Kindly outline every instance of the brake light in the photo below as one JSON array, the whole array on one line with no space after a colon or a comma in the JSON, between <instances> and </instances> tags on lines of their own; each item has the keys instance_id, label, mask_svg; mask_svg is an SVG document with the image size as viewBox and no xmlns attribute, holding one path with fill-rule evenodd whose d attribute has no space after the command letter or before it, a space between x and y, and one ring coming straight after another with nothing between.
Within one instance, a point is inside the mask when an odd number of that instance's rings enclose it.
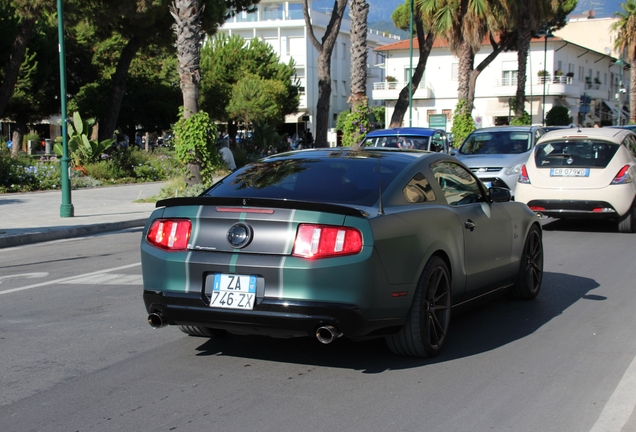
<instances>
[{"instance_id":1,"label":"brake light","mask_svg":"<svg viewBox=\"0 0 636 432\"><path fill-rule=\"evenodd\" d=\"M182 251L186 250L191 233L191 229L192 225L190 220L184 219L157 219L152 224L147 234L146 239L149 244L164 250L173 251Z\"/></svg>"},{"instance_id":2,"label":"brake light","mask_svg":"<svg viewBox=\"0 0 636 432\"><path fill-rule=\"evenodd\" d=\"M633 180L632 176L629 172L630 165L625 165L618 173L612 181L611 184L624 184L631 183Z\"/></svg>"},{"instance_id":3,"label":"brake light","mask_svg":"<svg viewBox=\"0 0 636 432\"><path fill-rule=\"evenodd\" d=\"M545 208L540 206L529 206L529 208L533 211L545 211Z\"/></svg>"},{"instance_id":4,"label":"brake light","mask_svg":"<svg viewBox=\"0 0 636 432\"><path fill-rule=\"evenodd\" d=\"M518 178L518 182L520 183L529 184L531 183L528 175L527 170L525 165L522 165L521 170L521 172Z\"/></svg>"},{"instance_id":5,"label":"brake light","mask_svg":"<svg viewBox=\"0 0 636 432\"><path fill-rule=\"evenodd\" d=\"M349 227L344 227L313 224L299 224L292 255L300 257L314 259L349 255L359 253L362 249L362 236L359 230Z\"/></svg>"}]
</instances>

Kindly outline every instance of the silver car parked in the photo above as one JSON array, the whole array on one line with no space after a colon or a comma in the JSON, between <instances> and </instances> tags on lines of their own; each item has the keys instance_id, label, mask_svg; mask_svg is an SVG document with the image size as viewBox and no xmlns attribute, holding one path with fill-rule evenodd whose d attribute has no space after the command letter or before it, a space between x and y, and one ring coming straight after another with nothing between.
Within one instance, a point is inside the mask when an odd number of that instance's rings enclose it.
<instances>
[{"instance_id":1,"label":"silver car parked","mask_svg":"<svg viewBox=\"0 0 636 432\"><path fill-rule=\"evenodd\" d=\"M455 156L473 171L479 179L488 187L501 187L508 188L513 196L522 165L527 161L538 138L543 135L544 131L540 126L501 126L479 129L474 131L468 136L457 150L452 150L451 154Z\"/></svg>"}]
</instances>

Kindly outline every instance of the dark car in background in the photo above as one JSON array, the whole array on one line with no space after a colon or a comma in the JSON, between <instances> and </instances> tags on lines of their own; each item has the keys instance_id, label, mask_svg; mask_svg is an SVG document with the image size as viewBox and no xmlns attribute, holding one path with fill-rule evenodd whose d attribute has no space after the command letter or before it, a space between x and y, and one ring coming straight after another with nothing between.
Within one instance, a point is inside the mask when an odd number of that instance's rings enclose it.
<instances>
[{"instance_id":1,"label":"dark car in background","mask_svg":"<svg viewBox=\"0 0 636 432\"><path fill-rule=\"evenodd\" d=\"M383 129L370 132L359 146L386 147L423 150L445 153L449 153L449 142L447 134L443 129L412 127L402 127L400 128Z\"/></svg>"},{"instance_id":2,"label":"dark car in background","mask_svg":"<svg viewBox=\"0 0 636 432\"><path fill-rule=\"evenodd\" d=\"M543 270L542 232L538 216L522 203L512 202L508 189L486 188L458 159L442 153L370 147L295 151L269 156L237 170L197 197L160 200L143 231L141 246L143 297L151 326L176 325L189 335L258 334L282 337L312 336L325 345L342 336L353 339L384 337L390 349L396 354L423 357L437 355L445 342L452 312L490 294L509 292L520 299L534 299L540 290Z\"/></svg>"},{"instance_id":3,"label":"dark car in background","mask_svg":"<svg viewBox=\"0 0 636 432\"><path fill-rule=\"evenodd\" d=\"M544 129L539 126L499 126L479 129L472 132L464 141L458 149L454 149L450 152L471 169L487 187L503 187L509 189L514 197L517 181L523 165L528 159L537 141L544 133Z\"/></svg>"}]
</instances>

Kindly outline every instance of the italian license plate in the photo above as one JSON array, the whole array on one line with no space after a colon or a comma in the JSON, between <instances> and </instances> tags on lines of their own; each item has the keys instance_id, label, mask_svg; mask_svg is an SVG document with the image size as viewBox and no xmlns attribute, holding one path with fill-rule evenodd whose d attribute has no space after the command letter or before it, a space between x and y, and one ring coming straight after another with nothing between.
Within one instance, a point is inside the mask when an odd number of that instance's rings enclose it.
<instances>
[{"instance_id":1,"label":"italian license plate","mask_svg":"<svg viewBox=\"0 0 636 432\"><path fill-rule=\"evenodd\" d=\"M253 275L219 274L214 275L213 289L211 293L210 307L221 308L251 310L253 309L256 296L257 277Z\"/></svg>"},{"instance_id":2,"label":"italian license plate","mask_svg":"<svg viewBox=\"0 0 636 432\"><path fill-rule=\"evenodd\" d=\"M550 176L555 177L589 177L589 168L551 168Z\"/></svg>"}]
</instances>

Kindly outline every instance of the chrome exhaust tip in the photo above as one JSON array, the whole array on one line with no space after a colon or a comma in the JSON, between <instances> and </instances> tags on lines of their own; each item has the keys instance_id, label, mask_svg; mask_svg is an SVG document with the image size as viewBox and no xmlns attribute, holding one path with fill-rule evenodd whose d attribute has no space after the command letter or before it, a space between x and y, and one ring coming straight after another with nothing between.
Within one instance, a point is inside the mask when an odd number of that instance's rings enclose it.
<instances>
[{"instance_id":1,"label":"chrome exhaust tip","mask_svg":"<svg viewBox=\"0 0 636 432\"><path fill-rule=\"evenodd\" d=\"M148 317L148 322L151 327L156 329L159 328L167 326L167 324L164 320L162 315L158 313L151 313Z\"/></svg>"},{"instance_id":2,"label":"chrome exhaust tip","mask_svg":"<svg viewBox=\"0 0 636 432\"><path fill-rule=\"evenodd\" d=\"M343 335L341 331L330 325L325 326L320 326L316 331L316 337L318 341L324 344L328 344L332 342Z\"/></svg>"}]
</instances>

